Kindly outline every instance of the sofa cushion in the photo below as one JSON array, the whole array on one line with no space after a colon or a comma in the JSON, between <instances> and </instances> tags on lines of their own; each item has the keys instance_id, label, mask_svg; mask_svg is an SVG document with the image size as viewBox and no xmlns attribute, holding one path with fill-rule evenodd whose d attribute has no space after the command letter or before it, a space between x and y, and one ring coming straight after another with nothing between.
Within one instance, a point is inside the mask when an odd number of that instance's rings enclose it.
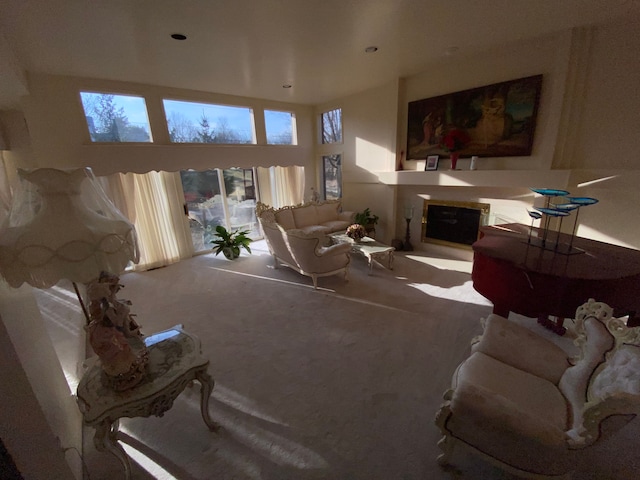
<instances>
[{"instance_id":1,"label":"sofa cushion","mask_svg":"<svg viewBox=\"0 0 640 480\"><path fill-rule=\"evenodd\" d=\"M461 365L454 377L455 389L451 402L452 413L446 424L446 428L454 436L462 439L485 453L526 467L531 471L556 471L561 474L566 465L554 465L558 458L566 457L565 431L567 423L567 407L565 399L553 383L508 365L480 352L475 352ZM529 454L535 450L535 457Z\"/></svg>"},{"instance_id":2,"label":"sofa cushion","mask_svg":"<svg viewBox=\"0 0 640 480\"><path fill-rule=\"evenodd\" d=\"M286 230L296 228L295 219L294 221L293 209L286 208L276 211L275 216L276 222L280 225Z\"/></svg>"},{"instance_id":3,"label":"sofa cushion","mask_svg":"<svg viewBox=\"0 0 640 480\"><path fill-rule=\"evenodd\" d=\"M307 226L319 224L317 217L315 205L307 205L309 206L299 207L292 209L295 222L295 228L299 229Z\"/></svg>"},{"instance_id":4,"label":"sofa cushion","mask_svg":"<svg viewBox=\"0 0 640 480\"><path fill-rule=\"evenodd\" d=\"M512 366L543 378L557 385L569 365L567 353L562 349L550 341L526 328L496 314L491 314L485 321L484 332L478 344L474 345L473 350L483 353Z\"/></svg>"},{"instance_id":5,"label":"sofa cushion","mask_svg":"<svg viewBox=\"0 0 640 480\"><path fill-rule=\"evenodd\" d=\"M323 223L322 226L326 228L329 233L338 232L346 232L347 227L352 224L350 222L339 220L328 221Z\"/></svg>"},{"instance_id":6,"label":"sofa cushion","mask_svg":"<svg viewBox=\"0 0 640 480\"><path fill-rule=\"evenodd\" d=\"M313 235L319 237L329 234L332 231L323 225L308 225L310 226L300 228L298 229L306 235Z\"/></svg>"},{"instance_id":7,"label":"sofa cushion","mask_svg":"<svg viewBox=\"0 0 640 480\"><path fill-rule=\"evenodd\" d=\"M317 220L318 224L324 224L327 222L337 219L339 214L340 202L333 202L329 203L326 203L315 205Z\"/></svg>"}]
</instances>

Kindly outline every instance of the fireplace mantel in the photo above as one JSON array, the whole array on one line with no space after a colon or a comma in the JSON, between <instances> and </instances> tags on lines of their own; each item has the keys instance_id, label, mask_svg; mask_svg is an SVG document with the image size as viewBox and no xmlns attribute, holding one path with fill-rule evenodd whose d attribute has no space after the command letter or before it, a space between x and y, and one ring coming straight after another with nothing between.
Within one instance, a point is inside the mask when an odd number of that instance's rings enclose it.
<instances>
[{"instance_id":1,"label":"fireplace mantel","mask_svg":"<svg viewBox=\"0 0 640 480\"><path fill-rule=\"evenodd\" d=\"M553 188L560 189L567 188L571 170L458 170L426 171L407 170L403 171L376 172L379 182L388 185L433 186L477 187L518 187L529 188L542 185L546 188Z\"/></svg>"}]
</instances>

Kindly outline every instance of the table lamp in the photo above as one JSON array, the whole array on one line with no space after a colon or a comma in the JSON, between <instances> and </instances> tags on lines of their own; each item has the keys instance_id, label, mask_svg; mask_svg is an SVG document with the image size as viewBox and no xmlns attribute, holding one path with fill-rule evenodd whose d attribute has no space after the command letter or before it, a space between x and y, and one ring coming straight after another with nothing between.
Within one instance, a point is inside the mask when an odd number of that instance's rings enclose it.
<instances>
[{"instance_id":1,"label":"table lamp","mask_svg":"<svg viewBox=\"0 0 640 480\"><path fill-rule=\"evenodd\" d=\"M143 379L146 354L140 331L129 312L129 302L118 300L115 296L120 287L118 276L130 261L138 262L139 255L134 227L108 199L89 168L64 170L43 168L32 170L18 170L22 182L14 197L9 215L0 227L0 273L10 286L17 288L25 282L37 288L49 288L64 278L72 282L87 322L90 344L101 360L103 368L114 388L124 391ZM88 309L76 284L85 284L89 302Z\"/></svg>"}]
</instances>

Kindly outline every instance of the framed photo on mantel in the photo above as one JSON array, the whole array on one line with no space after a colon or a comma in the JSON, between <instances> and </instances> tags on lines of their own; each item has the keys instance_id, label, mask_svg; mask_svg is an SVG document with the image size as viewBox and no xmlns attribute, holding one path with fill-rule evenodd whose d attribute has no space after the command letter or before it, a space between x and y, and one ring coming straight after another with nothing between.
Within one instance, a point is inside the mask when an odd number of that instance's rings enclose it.
<instances>
[{"instance_id":1,"label":"framed photo on mantel","mask_svg":"<svg viewBox=\"0 0 640 480\"><path fill-rule=\"evenodd\" d=\"M425 171L437 170L438 167L439 157L438 155L431 155L427 157L425 165Z\"/></svg>"},{"instance_id":2,"label":"framed photo on mantel","mask_svg":"<svg viewBox=\"0 0 640 480\"><path fill-rule=\"evenodd\" d=\"M474 156L486 157L527 156L531 155L543 75L536 75L425 99L409 102L408 107L407 142L407 160L422 159L432 155L448 156L449 152L440 144L449 132L462 131L466 139L464 145L456 151L461 157Z\"/></svg>"}]
</instances>

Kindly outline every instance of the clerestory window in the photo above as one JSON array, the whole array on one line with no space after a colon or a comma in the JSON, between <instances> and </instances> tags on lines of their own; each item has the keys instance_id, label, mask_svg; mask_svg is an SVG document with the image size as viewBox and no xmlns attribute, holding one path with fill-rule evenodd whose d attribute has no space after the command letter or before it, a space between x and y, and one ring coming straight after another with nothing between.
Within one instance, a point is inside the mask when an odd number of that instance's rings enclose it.
<instances>
[{"instance_id":1,"label":"clerestory window","mask_svg":"<svg viewBox=\"0 0 640 480\"><path fill-rule=\"evenodd\" d=\"M100 92L83 92L80 95L90 136L92 142L152 142L152 138L145 101L143 97Z\"/></svg>"},{"instance_id":2,"label":"clerestory window","mask_svg":"<svg viewBox=\"0 0 640 480\"><path fill-rule=\"evenodd\" d=\"M163 99L163 103L171 142L176 143L242 144L256 144L256 138L252 108L172 100Z\"/></svg>"}]
</instances>

